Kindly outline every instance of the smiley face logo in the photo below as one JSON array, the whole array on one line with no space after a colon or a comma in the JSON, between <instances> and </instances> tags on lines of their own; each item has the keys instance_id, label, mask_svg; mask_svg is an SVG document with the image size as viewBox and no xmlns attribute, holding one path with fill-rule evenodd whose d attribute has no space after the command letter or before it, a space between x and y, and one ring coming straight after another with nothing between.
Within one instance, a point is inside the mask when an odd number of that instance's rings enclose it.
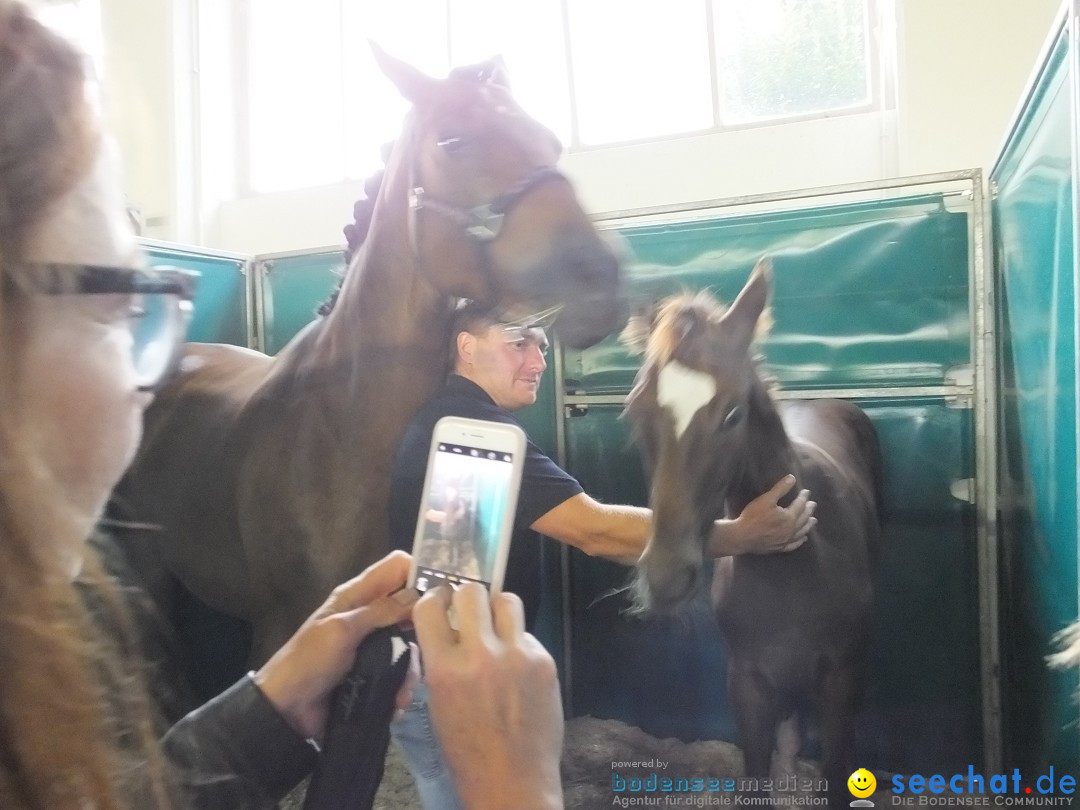
<instances>
[{"instance_id":1,"label":"smiley face logo","mask_svg":"<svg viewBox=\"0 0 1080 810\"><path fill-rule=\"evenodd\" d=\"M876 790L876 780L873 774L864 768L860 768L851 774L848 780L848 787L851 794L858 798L864 798L870 796Z\"/></svg>"}]
</instances>

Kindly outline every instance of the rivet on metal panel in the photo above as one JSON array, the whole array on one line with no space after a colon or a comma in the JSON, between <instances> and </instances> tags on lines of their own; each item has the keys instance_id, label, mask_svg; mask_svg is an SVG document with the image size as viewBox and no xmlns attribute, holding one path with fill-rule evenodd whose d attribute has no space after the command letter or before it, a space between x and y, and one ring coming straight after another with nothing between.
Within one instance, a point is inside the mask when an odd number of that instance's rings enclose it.
<instances>
[{"instance_id":1,"label":"rivet on metal panel","mask_svg":"<svg viewBox=\"0 0 1080 810\"><path fill-rule=\"evenodd\" d=\"M975 503L975 483L973 478L963 478L950 481L950 493L955 499L971 503Z\"/></svg>"}]
</instances>

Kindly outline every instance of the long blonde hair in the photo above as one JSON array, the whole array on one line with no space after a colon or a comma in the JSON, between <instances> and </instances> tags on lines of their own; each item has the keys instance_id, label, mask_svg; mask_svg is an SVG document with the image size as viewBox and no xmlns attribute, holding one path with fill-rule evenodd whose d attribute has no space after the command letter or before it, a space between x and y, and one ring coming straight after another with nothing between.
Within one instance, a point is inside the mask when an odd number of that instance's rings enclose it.
<instances>
[{"instance_id":1,"label":"long blonde hair","mask_svg":"<svg viewBox=\"0 0 1080 810\"><path fill-rule=\"evenodd\" d=\"M18 269L32 231L48 213L49 207L89 171L102 141L87 97L83 57L70 44L43 26L17 0L0 0L0 806L7 810L127 810L137 807L172 808L161 753L157 746L140 673L129 665L123 642L97 630L86 604L53 555L43 553L52 532L72 530L63 491L42 464L12 418L19 380L19 357L27 326L20 317L23 280ZM102 588L97 601L120 638L131 631L116 591ZM86 569L104 584L98 563L89 558Z\"/></svg>"}]
</instances>

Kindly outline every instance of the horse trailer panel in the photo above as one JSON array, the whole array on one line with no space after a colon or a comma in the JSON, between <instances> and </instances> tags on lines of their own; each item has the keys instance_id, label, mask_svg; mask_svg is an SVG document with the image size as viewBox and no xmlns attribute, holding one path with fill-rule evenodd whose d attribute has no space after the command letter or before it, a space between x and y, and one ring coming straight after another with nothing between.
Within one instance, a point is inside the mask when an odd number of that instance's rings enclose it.
<instances>
[{"instance_id":1,"label":"horse trailer panel","mask_svg":"<svg viewBox=\"0 0 1080 810\"><path fill-rule=\"evenodd\" d=\"M1076 619L1078 611L1077 503L1076 236L1076 48L1069 43L1075 17L1063 25L1051 45L991 176L994 259L998 343L1002 577L1001 607L1007 759L1025 769L1075 765L1080 751L1076 708L1077 672L1048 670L1045 660L1054 634Z\"/></svg>"},{"instance_id":2,"label":"horse trailer panel","mask_svg":"<svg viewBox=\"0 0 1080 810\"><path fill-rule=\"evenodd\" d=\"M199 272L200 277L195 299L193 316L188 332L188 340L195 342L210 342L249 346L248 301L248 262L246 257L212 253L165 243L146 241L142 244L148 252L150 266L172 266Z\"/></svg>"},{"instance_id":3,"label":"horse trailer panel","mask_svg":"<svg viewBox=\"0 0 1080 810\"><path fill-rule=\"evenodd\" d=\"M340 249L328 249L320 252L304 252L259 256L256 265L255 291L257 304L256 315L258 342L256 347L267 354L274 355L298 332L315 318L320 304L328 299L342 278L345 269L343 253Z\"/></svg>"},{"instance_id":4,"label":"horse trailer panel","mask_svg":"<svg viewBox=\"0 0 1080 810\"><path fill-rule=\"evenodd\" d=\"M617 228L632 250L633 264L625 283L632 306L649 306L652 301L684 289L708 288L728 302L735 297L756 261L766 254L772 256L775 282L771 311L782 329L766 336L761 345L769 358L769 370L786 390L944 385L952 369L971 363L968 276L968 215L969 201L939 194L815 208ZM565 387L572 394L626 393L640 364L613 336L590 350L566 353Z\"/></svg>"}]
</instances>

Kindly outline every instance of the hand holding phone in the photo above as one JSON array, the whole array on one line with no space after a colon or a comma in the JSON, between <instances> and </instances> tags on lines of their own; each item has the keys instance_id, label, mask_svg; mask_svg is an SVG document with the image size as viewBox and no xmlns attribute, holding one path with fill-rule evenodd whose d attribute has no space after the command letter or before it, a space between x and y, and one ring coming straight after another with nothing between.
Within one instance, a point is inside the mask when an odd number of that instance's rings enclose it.
<instances>
[{"instance_id":1,"label":"hand holding phone","mask_svg":"<svg viewBox=\"0 0 1080 810\"><path fill-rule=\"evenodd\" d=\"M514 424L444 416L434 428L413 547L413 561L408 584L422 592L442 584L456 585L470 581L479 582L492 593L498 593L502 587L525 455L526 441L524 432Z\"/></svg>"}]
</instances>

